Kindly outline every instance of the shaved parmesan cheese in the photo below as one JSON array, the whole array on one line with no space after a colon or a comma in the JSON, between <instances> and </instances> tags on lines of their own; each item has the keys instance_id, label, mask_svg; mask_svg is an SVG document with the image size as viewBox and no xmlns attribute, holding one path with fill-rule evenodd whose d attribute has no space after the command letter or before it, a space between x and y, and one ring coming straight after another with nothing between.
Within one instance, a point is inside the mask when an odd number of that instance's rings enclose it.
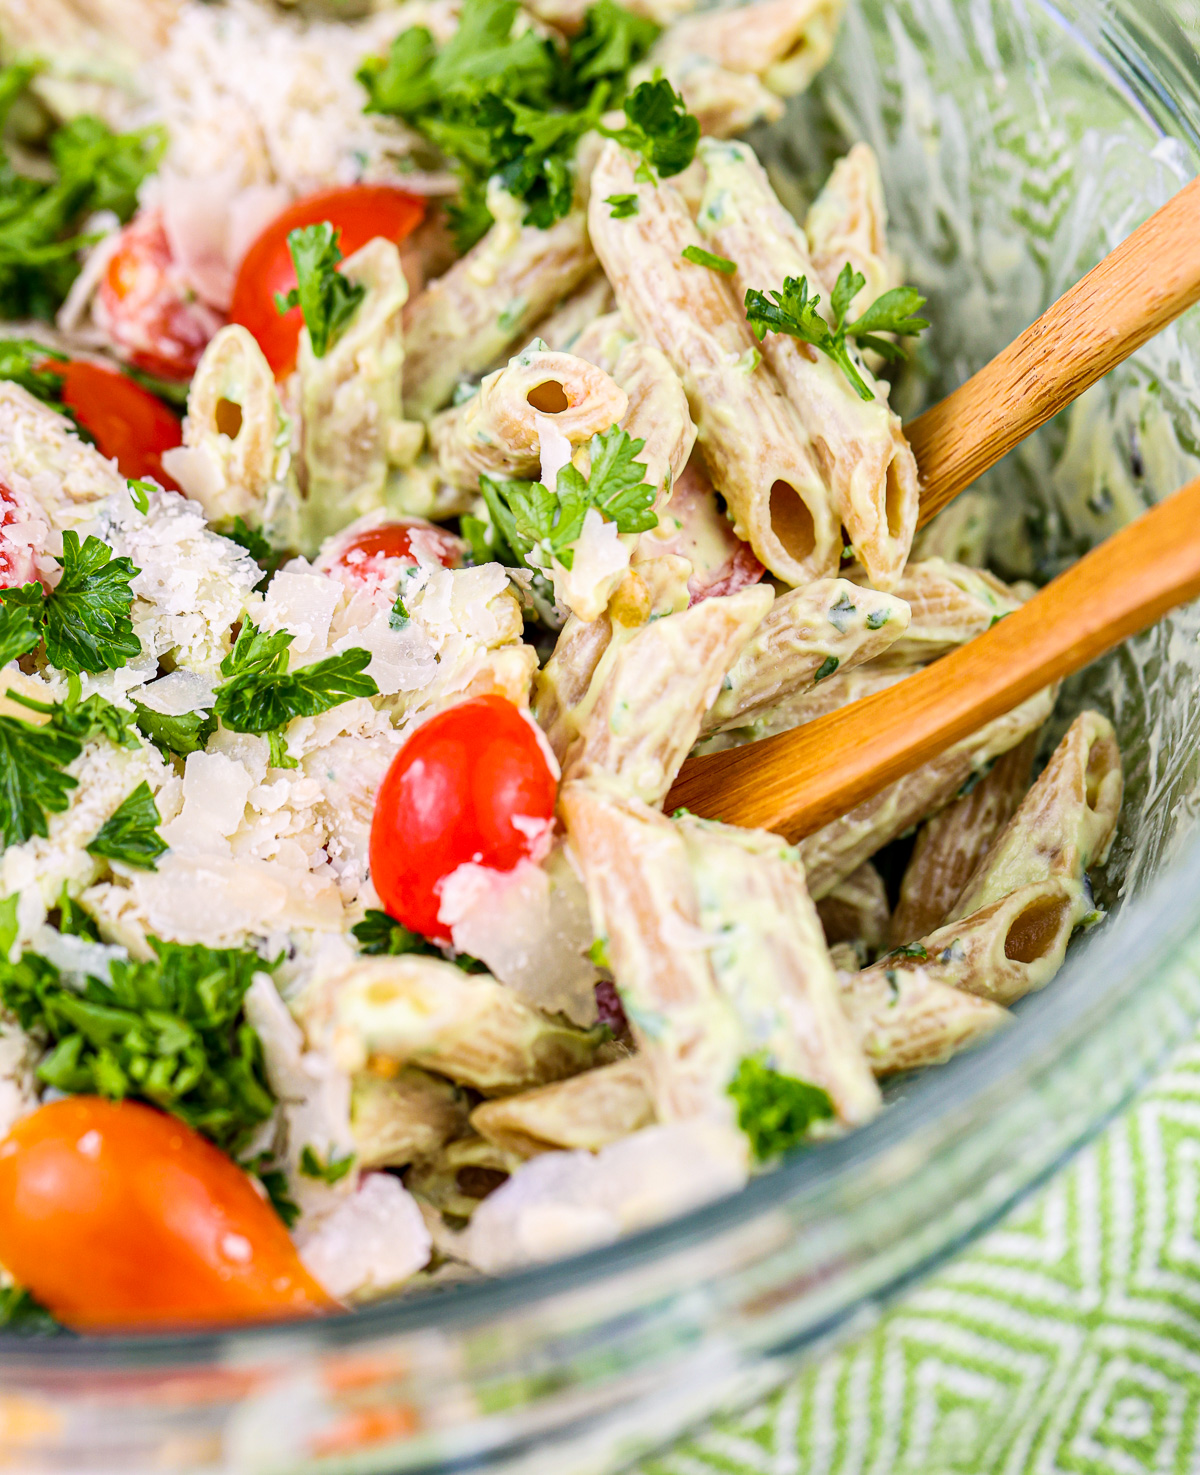
<instances>
[{"instance_id":1,"label":"shaved parmesan cheese","mask_svg":"<svg viewBox=\"0 0 1200 1475\"><path fill-rule=\"evenodd\" d=\"M573 547L573 561L570 571L555 559L551 570L556 598L586 623L595 620L605 609L612 594L629 566L632 550L629 541L622 539L616 523L605 521L598 510L593 507L587 510L580 535Z\"/></svg>"},{"instance_id":2,"label":"shaved parmesan cheese","mask_svg":"<svg viewBox=\"0 0 1200 1475\"><path fill-rule=\"evenodd\" d=\"M534 412L533 421L539 445L541 482L551 493L556 491L559 471L571 462L573 448L570 441L559 429L554 419L540 412Z\"/></svg>"},{"instance_id":3,"label":"shaved parmesan cheese","mask_svg":"<svg viewBox=\"0 0 1200 1475\"><path fill-rule=\"evenodd\" d=\"M202 674L181 668L132 693L136 700L152 710L167 716L180 716L211 708L213 704L214 680Z\"/></svg>"},{"instance_id":4,"label":"shaved parmesan cheese","mask_svg":"<svg viewBox=\"0 0 1200 1475\"><path fill-rule=\"evenodd\" d=\"M326 653L333 614L343 596L341 587L323 574L310 572L304 560L297 559L274 575L265 593L262 611L262 624L266 629L288 631L294 637L290 652L294 656L319 658Z\"/></svg>"},{"instance_id":5,"label":"shaved parmesan cheese","mask_svg":"<svg viewBox=\"0 0 1200 1475\"><path fill-rule=\"evenodd\" d=\"M355 1193L344 1200L312 1230L298 1225L297 1240L301 1259L311 1274L332 1295L342 1300L377 1295L402 1284L428 1263L433 1243L417 1203L396 1177L386 1173L365 1173Z\"/></svg>"}]
</instances>

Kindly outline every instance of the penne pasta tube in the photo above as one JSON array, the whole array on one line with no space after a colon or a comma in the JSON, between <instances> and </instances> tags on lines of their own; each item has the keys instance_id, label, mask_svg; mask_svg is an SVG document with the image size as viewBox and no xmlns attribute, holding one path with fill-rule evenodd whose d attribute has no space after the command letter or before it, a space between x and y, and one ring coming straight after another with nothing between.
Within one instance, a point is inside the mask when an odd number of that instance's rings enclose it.
<instances>
[{"instance_id":1,"label":"penne pasta tube","mask_svg":"<svg viewBox=\"0 0 1200 1475\"><path fill-rule=\"evenodd\" d=\"M771 588L757 584L732 595L709 598L686 610L648 623L612 651L610 661L597 674L598 690L566 754L563 766L564 780L606 775L623 791L648 804L660 804L699 734L701 723L736 655L768 612L774 596Z\"/></svg>"},{"instance_id":2,"label":"penne pasta tube","mask_svg":"<svg viewBox=\"0 0 1200 1475\"><path fill-rule=\"evenodd\" d=\"M944 1062L957 1052L981 1041L1012 1017L998 1004L936 981L924 967L897 969L877 965L856 973L840 975L843 1005L861 1048L876 1077Z\"/></svg>"},{"instance_id":3,"label":"penne pasta tube","mask_svg":"<svg viewBox=\"0 0 1200 1475\"><path fill-rule=\"evenodd\" d=\"M864 402L839 366L825 354L783 333L766 333L761 349L805 428L822 473L831 488L836 511L872 584L881 589L894 589L902 573L916 527L919 496L918 468L897 416L887 404L887 391L865 369L862 377L876 398ZM699 152L708 175L697 225L719 254L735 263L733 281L742 300L750 289L778 288L787 277L818 281L803 232L779 201L753 151L743 143L701 140Z\"/></svg>"},{"instance_id":4,"label":"penne pasta tube","mask_svg":"<svg viewBox=\"0 0 1200 1475\"><path fill-rule=\"evenodd\" d=\"M669 503L674 482L686 467L697 437L683 386L666 356L657 348L640 340L630 340L619 354L612 370L613 378L628 397L628 407L621 426L632 438L644 440L644 445L637 458L646 468L644 480L659 490L653 509L657 512Z\"/></svg>"},{"instance_id":5,"label":"penne pasta tube","mask_svg":"<svg viewBox=\"0 0 1200 1475\"><path fill-rule=\"evenodd\" d=\"M903 271L898 257L888 249L886 238L887 214L878 160L871 146L859 142L835 165L827 181L807 212L805 230L813 262L827 291L831 291L846 262L866 278L866 284L855 300L860 308L903 282Z\"/></svg>"},{"instance_id":6,"label":"penne pasta tube","mask_svg":"<svg viewBox=\"0 0 1200 1475\"><path fill-rule=\"evenodd\" d=\"M860 942L872 953L884 946L888 936L889 910L887 892L879 872L868 860L835 886L817 905L817 913L826 939L831 947L842 942Z\"/></svg>"},{"instance_id":7,"label":"penne pasta tube","mask_svg":"<svg viewBox=\"0 0 1200 1475\"><path fill-rule=\"evenodd\" d=\"M790 697L804 693L839 670L848 670L872 660L903 634L908 624L908 609L902 600L837 579L824 579L790 591L778 597L724 678L718 697L706 715L701 730L703 735L752 723Z\"/></svg>"},{"instance_id":8,"label":"penne pasta tube","mask_svg":"<svg viewBox=\"0 0 1200 1475\"><path fill-rule=\"evenodd\" d=\"M920 831L902 882L899 900L891 920L890 945L897 948L942 925L995 836L1007 825L1028 788L1037 744L1037 734L1032 734L1000 758L978 784L929 819Z\"/></svg>"},{"instance_id":9,"label":"penne pasta tube","mask_svg":"<svg viewBox=\"0 0 1200 1475\"><path fill-rule=\"evenodd\" d=\"M526 1157L550 1150L578 1150L597 1151L654 1122L654 1107L646 1084L644 1063L636 1056L584 1072L568 1080L481 1104L471 1115L471 1128L496 1145Z\"/></svg>"},{"instance_id":10,"label":"penne pasta tube","mask_svg":"<svg viewBox=\"0 0 1200 1475\"><path fill-rule=\"evenodd\" d=\"M469 1101L463 1090L451 1082L410 1066L391 1072L360 1071L351 1082L351 1128L356 1146L357 1166L363 1169L400 1167L437 1153L448 1141L467 1132Z\"/></svg>"},{"instance_id":11,"label":"penne pasta tube","mask_svg":"<svg viewBox=\"0 0 1200 1475\"><path fill-rule=\"evenodd\" d=\"M492 193L488 198L497 222L473 248L411 302L405 316L405 336L409 347L404 366L404 404L407 415L427 420L449 400L457 382L483 371L516 343L528 337L530 327L594 270L595 258L589 244L584 211L576 208L548 229L519 225L520 203Z\"/></svg>"},{"instance_id":12,"label":"penne pasta tube","mask_svg":"<svg viewBox=\"0 0 1200 1475\"><path fill-rule=\"evenodd\" d=\"M405 1187L420 1201L438 1211L460 1221L469 1220L481 1201L517 1169L525 1157L475 1135L465 1135L448 1143L435 1155L415 1163L405 1175Z\"/></svg>"},{"instance_id":13,"label":"penne pasta tube","mask_svg":"<svg viewBox=\"0 0 1200 1475\"><path fill-rule=\"evenodd\" d=\"M580 1031L535 1010L485 972L472 974L438 958L410 954L393 957L362 957L345 972L309 991L300 1008L309 1035L320 1037L342 1068L356 1073L376 1059L420 1067L487 1094L522 1090L576 1073L592 1064L599 1034Z\"/></svg>"},{"instance_id":14,"label":"penne pasta tube","mask_svg":"<svg viewBox=\"0 0 1200 1475\"><path fill-rule=\"evenodd\" d=\"M201 503L210 522L226 526L239 516L253 527L261 527L270 540L284 546L296 544L299 497L291 464L290 425L279 399L272 370L252 334L238 324L222 327L206 348L192 380L183 430L183 448L164 452L164 467L194 499Z\"/></svg>"},{"instance_id":15,"label":"penne pasta tube","mask_svg":"<svg viewBox=\"0 0 1200 1475\"><path fill-rule=\"evenodd\" d=\"M706 57L693 54L678 57L669 64L670 80L684 100L688 110L699 122L703 136L723 139L742 134L756 124L778 122L784 115L785 107L782 99L754 73L731 70Z\"/></svg>"},{"instance_id":16,"label":"penne pasta tube","mask_svg":"<svg viewBox=\"0 0 1200 1475\"><path fill-rule=\"evenodd\" d=\"M707 58L730 71L754 74L775 94L787 98L805 90L831 56L844 7L844 0L757 0L753 4L721 6L678 22L667 30L650 53L647 66L662 66L669 77L680 60L694 56Z\"/></svg>"},{"instance_id":17,"label":"penne pasta tube","mask_svg":"<svg viewBox=\"0 0 1200 1475\"><path fill-rule=\"evenodd\" d=\"M995 503L985 490L972 488L961 493L935 516L915 537L910 556L915 563L937 558L974 567L985 563L995 512Z\"/></svg>"},{"instance_id":18,"label":"penne pasta tube","mask_svg":"<svg viewBox=\"0 0 1200 1475\"><path fill-rule=\"evenodd\" d=\"M874 965L874 970L901 973L917 968L934 981L1007 1006L1050 982L1062 965L1072 933L1092 910L1091 897L1082 882L1058 876L1022 886L999 900L908 945Z\"/></svg>"},{"instance_id":19,"label":"penne pasta tube","mask_svg":"<svg viewBox=\"0 0 1200 1475\"><path fill-rule=\"evenodd\" d=\"M718 988L737 1012L751 1052L764 1053L770 1067L823 1089L829 1096L840 1124L858 1126L879 1112L881 1097L840 1004L838 981L795 849L768 832L743 830L683 814L674 823L686 842L698 906L699 925L709 939L710 958Z\"/></svg>"},{"instance_id":20,"label":"penne pasta tube","mask_svg":"<svg viewBox=\"0 0 1200 1475\"><path fill-rule=\"evenodd\" d=\"M716 272L683 259L685 246L701 247L700 237L680 195L668 183L639 184L632 157L610 141L602 152L593 176L589 221L593 245L612 283L619 305L640 336L660 347L682 382L698 432L699 447L715 487L726 498L737 535L750 543L761 562L787 583L798 584L835 572L840 554L837 521L805 433L770 371L760 363L759 348L727 283ZM619 193L636 194L638 214L614 220L604 199Z\"/></svg>"},{"instance_id":21,"label":"penne pasta tube","mask_svg":"<svg viewBox=\"0 0 1200 1475\"><path fill-rule=\"evenodd\" d=\"M888 665L925 664L985 632L992 624L1021 605L1021 597L990 572L935 558L908 565L892 591L910 606L911 618L906 632L888 650L881 663Z\"/></svg>"},{"instance_id":22,"label":"penne pasta tube","mask_svg":"<svg viewBox=\"0 0 1200 1475\"><path fill-rule=\"evenodd\" d=\"M1074 722L1004 830L998 835L953 906L947 920L954 920L985 907L1018 887L1052 876L1081 881L1088 868L1105 863L1116 829L1124 793L1121 755L1111 723L1097 712L1085 710Z\"/></svg>"},{"instance_id":23,"label":"penne pasta tube","mask_svg":"<svg viewBox=\"0 0 1200 1475\"><path fill-rule=\"evenodd\" d=\"M671 822L644 804L595 781L567 781L560 790L560 807L573 852L583 873L595 929L604 946L642 1060L657 1120L662 1124L701 1116L725 1124L732 1123L732 1102L725 1092L747 1048L743 1031L732 1005L717 987L708 952L709 939L701 928L685 840Z\"/></svg>"},{"instance_id":24,"label":"penne pasta tube","mask_svg":"<svg viewBox=\"0 0 1200 1475\"><path fill-rule=\"evenodd\" d=\"M597 270L532 328L531 337L543 340L552 351L576 352L576 341L596 320L612 312L615 304L611 285L603 271Z\"/></svg>"},{"instance_id":25,"label":"penne pasta tube","mask_svg":"<svg viewBox=\"0 0 1200 1475\"><path fill-rule=\"evenodd\" d=\"M343 263L341 273L367 292L341 337L318 359L306 329L301 334L298 361L304 479L303 542L312 549L358 516L381 506L390 466L412 464L424 441L423 427L404 420L400 392L404 350L402 311L409 293L396 245L377 237Z\"/></svg>"},{"instance_id":26,"label":"penne pasta tube","mask_svg":"<svg viewBox=\"0 0 1200 1475\"><path fill-rule=\"evenodd\" d=\"M548 423L575 448L624 418L629 405L628 396L609 375L586 360L567 353L547 351L537 340L503 367L483 379L478 391L464 402L434 417L428 432L443 475L457 486L477 490L480 475L536 479L542 459L541 438Z\"/></svg>"},{"instance_id":27,"label":"penne pasta tube","mask_svg":"<svg viewBox=\"0 0 1200 1475\"><path fill-rule=\"evenodd\" d=\"M1049 687L1003 715L829 825L802 840L799 845L812 896L819 901L870 856L928 814L947 804L973 776L986 770L990 763L1042 726L1052 711L1058 687Z\"/></svg>"},{"instance_id":28,"label":"penne pasta tube","mask_svg":"<svg viewBox=\"0 0 1200 1475\"><path fill-rule=\"evenodd\" d=\"M651 619L687 610L689 565L682 558L664 557L643 563L628 572L609 604L610 609L589 623L572 614L564 624L549 659L534 680L533 711L561 765L603 683L594 680L602 660L610 650L625 642Z\"/></svg>"}]
</instances>

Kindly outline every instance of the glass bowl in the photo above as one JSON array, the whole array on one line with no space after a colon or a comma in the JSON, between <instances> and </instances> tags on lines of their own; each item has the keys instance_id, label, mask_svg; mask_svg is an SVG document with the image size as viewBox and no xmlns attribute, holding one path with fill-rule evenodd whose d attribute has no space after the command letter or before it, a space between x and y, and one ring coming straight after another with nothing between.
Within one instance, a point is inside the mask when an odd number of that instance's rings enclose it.
<instances>
[{"instance_id":1,"label":"glass bowl","mask_svg":"<svg viewBox=\"0 0 1200 1475\"><path fill-rule=\"evenodd\" d=\"M521 1274L401 1298L316 1325L264 1326L209 1335L0 1341L0 1461L24 1473L390 1471L476 1466L571 1475L615 1469L720 1409L750 1401L833 1338L862 1328L888 1299L990 1223L1103 1125L1200 1011L1200 847L1197 843L1200 611L1188 608L1067 686L1059 721L1088 701L1116 720L1129 769L1126 817L1098 895L1113 915L1077 947L1056 983L1020 1006L1018 1025L977 1051L894 1087L888 1112L855 1136L796 1157L735 1196L609 1247ZM930 302L931 333L895 395L907 415L975 370L1193 173L1200 154L1200 66L1177 20L1149 0L852 0L833 64L781 123L756 139L781 190L801 206L850 139L867 138L882 158L895 245ZM1190 313L997 469L985 484L998 518L992 558L1011 575L1042 578L1200 469L1200 322Z\"/></svg>"}]
</instances>

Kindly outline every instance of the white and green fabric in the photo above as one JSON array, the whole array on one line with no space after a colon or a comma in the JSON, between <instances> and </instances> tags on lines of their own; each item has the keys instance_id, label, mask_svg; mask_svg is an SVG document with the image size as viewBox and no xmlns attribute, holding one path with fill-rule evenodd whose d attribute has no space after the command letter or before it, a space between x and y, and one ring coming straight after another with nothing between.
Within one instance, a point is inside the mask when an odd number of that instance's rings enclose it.
<instances>
[{"instance_id":1,"label":"white and green fabric","mask_svg":"<svg viewBox=\"0 0 1200 1475\"><path fill-rule=\"evenodd\" d=\"M715 1423L643 1468L643 1475L1196 1475L1200 1470L1200 1044L1200 1038L1185 1049L1104 1135L972 1248L909 1293L862 1339L803 1369L784 1389L750 1412Z\"/></svg>"}]
</instances>

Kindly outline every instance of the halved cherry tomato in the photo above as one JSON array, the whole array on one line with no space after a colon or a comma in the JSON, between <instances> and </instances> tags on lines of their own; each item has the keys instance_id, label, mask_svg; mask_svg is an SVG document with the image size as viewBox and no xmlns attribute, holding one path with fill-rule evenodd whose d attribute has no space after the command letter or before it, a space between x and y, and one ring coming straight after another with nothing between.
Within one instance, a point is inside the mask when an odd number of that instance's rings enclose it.
<instances>
[{"instance_id":1,"label":"halved cherry tomato","mask_svg":"<svg viewBox=\"0 0 1200 1475\"><path fill-rule=\"evenodd\" d=\"M286 378L295 366L302 317L299 307L279 315L275 305L275 293L287 293L298 283L286 240L293 229L329 221L337 231L340 249L347 258L377 236L399 243L422 221L426 207L422 198L388 185L359 184L320 192L294 203L271 222L250 247L239 269L230 310L230 320L246 327L257 340L278 379Z\"/></svg>"},{"instance_id":2,"label":"halved cherry tomato","mask_svg":"<svg viewBox=\"0 0 1200 1475\"><path fill-rule=\"evenodd\" d=\"M73 360L68 363L49 365L63 376L62 399L94 439L102 455L116 459L121 474L136 479L151 477L168 490L179 490L175 482L163 471L161 453L182 443L181 421L154 395L125 374L90 361Z\"/></svg>"},{"instance_id":3,"label":"halved cherry tomato","mask_svg":"<svg viewBox=\"0 0 1200 1475\"><path fill-rule=\"evenodd\" d=\"M297 1316L331 1309L336 1305L304 1268L282 1222L236 1163L177 1119L142 1104L77 1095L47 1104L20 1120L0 1146L0 1263L63 1323L77 1329L100 1330L141 1325L224 1323L256 1317Z\"/></svg>"},{"instance_id":4,"label":"halved cherry tomato","mask_svg":"<svg viewBox=\"0 0 1200 1475\"><path fill-rule=\"evenodd\" d=\"M35 559L30 545L19 537L21 525L28 523L28 515L11 488L0 481L0 589L17 587L35 581L38 577ZM17 524L19 534L16 539L5 535L4 528Z\"/></svg>"},{"instance_id":5,"label":"halved cherry tomato","mask_svg":"<svg viewBox=\"0 0 1200 1475\"><path fill-rule=\"evenodd\" d=\"M99 318L121 356L141 370L170 380L189 380L208 343L223 323L220 314L197 298L172 254L161 213L153 209L139 214L123 229L119 243L108 263L98 289Z\"/></svg>"},{"instance_id":6,"label":"halved cherry tomato","mask_svg":"<svg viewBox=\"0 0 1200 1475\"><path fill-rule=\"evenodd\" d=\"M446 942L450 931L438 920L441 882L461 865L472 862L498 871L509 871L532 852L537 823L552 819L557 784L534 728L513 703L496 694L466 700L439 713L417 728L393 761L378 794L372 826L370 857L372 879L385 908L408 928Z\"/></svg>"}]
</instances>

